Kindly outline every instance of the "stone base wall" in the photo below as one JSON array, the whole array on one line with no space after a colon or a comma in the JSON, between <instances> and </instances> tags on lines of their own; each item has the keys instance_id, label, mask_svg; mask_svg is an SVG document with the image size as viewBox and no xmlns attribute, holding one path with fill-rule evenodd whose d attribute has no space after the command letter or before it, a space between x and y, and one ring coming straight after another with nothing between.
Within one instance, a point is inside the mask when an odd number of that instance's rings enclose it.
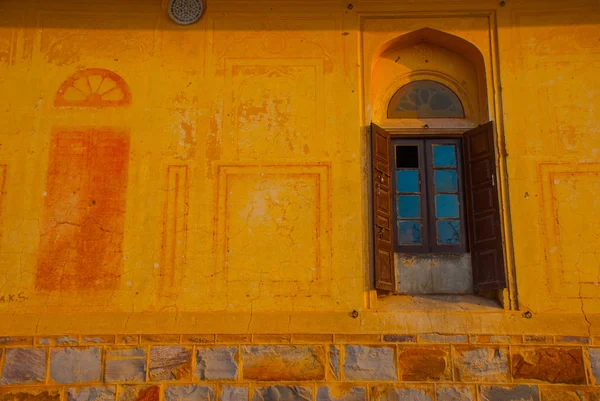
<instances>
[{"instance_id":1,"label":"stone base wall","mask_svg":"<svg viewBox=\"0 0 600 401\"><path fill-rule=\"evenodd\" d=\"M535 401L600 400L600 341L585 337L541 336L446 335L433 333L416 335L395 334L375 335L262 335L113 335L20 337L0 338L1 356L0 401L292 401L364 401L368 400L435 401Z\"/></svg>"}]
</instances>

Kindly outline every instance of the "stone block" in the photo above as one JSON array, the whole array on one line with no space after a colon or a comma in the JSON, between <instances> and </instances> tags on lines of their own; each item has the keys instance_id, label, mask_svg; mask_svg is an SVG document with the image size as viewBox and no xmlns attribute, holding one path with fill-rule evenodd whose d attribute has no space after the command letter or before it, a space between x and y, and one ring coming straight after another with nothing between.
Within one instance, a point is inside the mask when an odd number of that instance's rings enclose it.
<instances>
[{"instance_id":1,"label":"stone block","mask_svg":"<svg viewBox=\"0 0 600 401\"><path fill-rule=\"evenodd\" d=\"M252 401L308 401L312 400L312 392L310 387L294 386L268 386L270 387L259 388L255 388Z\"/></svg>"},{"instance_id":2,"label":"stone block","mask_svg":"<svg viewBox=\"0 0 600 401\"><path fill-rule=\"evenodd\" d=\"M541 401L596 401L600 400L600 389L593 387L576 387L554 386L540 388L541 396Z\"/></svg>"},{"instance_id":3,"label":"stone block","mask_svg":"<svg viewBox=\"0 0 600 401\"><path fill-rule=\"evenodd\" d=\"M146 353L144 348L137 347L133 348L116 348L108 349L106 353L105 381L110 382L144 382L146 378Z\"/></svg>"},{"instance_id":4,"label":"stone block","mask_svg":"<svg viewBox=\"0 0 600 401\"><path fill-rule=\"evenodd\" d=\"M574 384L586 384L586 378L582 352L581 348L551 347L513 347L511 356L512 362L512 370L513 378L517 381L526 381L537 380L551 383Z\"/></svg>"},{"instance_id":5,"label":"stone block","mask_svg":"<svg viewBox=\"0 0 600 401\"><path fill-rule=\"evenodd\" d=\"M238 365L235 358L237 351L236 347L210 347L205 348L197 348L195 376L202 380L236 380L238 373Z\"/></svg>"},{"instance_id":6,"label":"stone block","mask_svg":"<svg viewBox=\"0 0 600 401\"><path fill-rule=\"evenodd\" d=\"M116 388L113 386L109 387L93 386L92 387L70 388L66 390L68 401L116 401Z\"/></svg>"},{"instance_id":7,"label":"stone block","mask_svg":"<svg viewBox=\"0 0 600 401\"><path fill-rule=\"evenodd\" d=\"M46 371L46 349L42 348L9 348L5 350L5 360L0 384L4 385L9 384L37 383L41 383L45 381Z\"/></svg>"},{"instance_id":8,"label":"stone block","mask_svg":"<svg viewBox=\"0 0 600 401\"><path fill-rule=\"evenodd\" d=\"M365 388L361 387L357 387L345 385L334 385L330 386L323 386L318 388L317 394L316 401L367 401Z\"/></svg>"},{"instance_id":9,"label":"stone block","mask_svg":"<svg viewBox=\"0 0 600 401\"><path fill-rule=\"evenodd\" d=\"M150 357L149 376L151 381L172 380L179 380L191 377L192 353L192 348L184 346L156 346L150 348Z\"/></svg>"},{"instance_id":10,"label":"stone block","mask_svg":"<svg viewBox=\"0 0 600 401\"><path fill-rule=\"evenodd\" d=\"M340 358L340 348L332 344L329 348L329 368L330 376L335 380L339 380Z\"/></svg>"},{"instance_id":11,"label":"stone block","mask_svg":"<svg viewBox=\"0 0 600 401\"><path fill-rule=\"evenodd\" d=\"M160 397L160 387L155 385L149 386L133 386L123 386L120 392L119 401L159 401Z\"/></svg>"},{"instance_id":12,"label":"stone block","mask_svg":"<svg viewBox=\"0 0 600 401\"><path fill-rule=\"evenodd\" d=\"M165 390L164 401L214 401L214 391L213 387L209 386L185 385L180 386L170 386Z\"/></svg>"},{"instance_id":13,"label":"stone block","mask_svg":"<svg viewBox=\"0 0 600 401\"><path fill-rule=\"evenodd\" d=\"M476 392L473 388L469 387L463 387L454 386L450 387L436 387L436 401L475 401L475 396Z\"/></svg>"},{"instance_id":14,"label":"stone block","mask_svg":"<svg viewBox=\"0 0 600 401\"><path fill-rule=\"evenodd\" d=\"M54 382L64 384L100 381L102 377L101 358L101 350L97 347L91 347L89 348L55 348L50 350L50 377Z\"/></svg>"},{"instance_id":15,"label":"stone block","mask_svg":"<svg viewBox=\"0 0 600 401\"><path fill-rule=\"evenodd\" d=\"M480 347L454 346L454 360L455 380L463 382L505 382L509 381L509 365L508 356L509 352L507 347Z\"/></svg>"},{"instance_id":16,"label":"stone block","mask_svg":"<svg viewBox=\"0 0 600 401\"><path fill-rule=\"evenodd\" d=\"M556 337L555 338L555 342L559 344L589 344L590 342L590 338L588 337L574 336L558 336Z\"/></svg>"},{"instance_id":17,"label":"stone block","mask_svg":"<svg viewBox=\"0 0 600 401\"><path fill-rule=\"evenodd\" d=\"M600 384L600 348L588 348L588 355L591 367L592 372L592 381L596 384Z\"/></svg>"},{"instance_id":18,"label":"stone block","mask_svg":"<svg viewBox=\"0 0 600 401\"><path fill-rule=\"evenodd\" d=\"M33 344L33 337L25 336L19 336L15 337L0 337L0 345L7 346L28 346L26 345L32 346Z\"/></svg>"},{"instance_id":19,"label":"stone block","mask_svg":"<svg viewBox=\"0 0 600 401\"><path fill-rule=\"evenodd\" d=\"M436 333L428 333L426 334L422 334L418 335L419 340L423 342L440 343L468 343L468 335L444 335Z\"/></svg>"},{"instance_id":20,"label":"stone block","mask_svg":"<svg viewBox=\"0 0 600 401\"><path fill-rule=\"evenodd\" d=\"M275 345L269 346L266 345L262 346L242 346L243 373L243 377L248 380L271 381L292 381L321 380L325 379L325 347L321 345L309 346L311 345Z\"/></svg>"},{"instance_id":21,"label":"stone block","mask_svg":"<svg viewBox=\"0 0 600 401\"><path fill-rule=\"evenodd\" d=\"M179 344L180 340L180 336L176 334L171 334L167 335L141 335L140 339L142 344Z\"/></svg>"},{"instance_id":22,"label":"stone block","mask_svg":"<svg viewBox=\"0 0 600 401\"><path fill-rule=\"evenodd\" d=\"M410 387L406 388L386 387L377 386L379 387L373 387L371 393L371 401L432 401L434 400L433 388L427 387Z\"/></svg>"},{"instance_id":23,"label":"stone block","mask_svg":"<svg viewBox=\"0 0 600 401\"><path fill-rule=\"evenodd\" d=\"M539 390L536 386L522 385L517 386L481 386L480 391L481 397L481 401L540 401Z\"/></svg>"},{"instance_id":24,"label":"stone block","mask_svg":"<svg viewBox=\"0 0 600 401\"><path fill-rule=\"evenodd\" d=\"M219 401L248 401L249 397L249 392L247 387L235 386L221 385L221 391L219 397Z\"/></svg>"},{"instance_id":25,"label":"stone block","mask_svg":"<svg viewBox=\"0 0 600 401\"><path fill-rule=\"evenodd\" d=\"M403 347L398 350L398 362L400 373L400 381L442 381L451 380L452 376L450 360L450 346L430 346L426 347Z\"/></svg>"},{"instance_id":26,"label":"stone block","mask_svg":"<svg viewBox=\"0 0 600 401\"><path fill-rule=\"evenodd\" d=\"M394 361L394 349L389 347L384 347L352 345L346 345L345 348L344 376L346 380L352 381L371 380L382 381L393 380L397 380L397 376Z\"/></svg>"},{"instance_id":27,"label":"stone block","mask_svg":"<svg viewBox=\"0 0 600 401\"><path fill-rule=\"evenodd\" d=\"M0 388L0 401L60 401L61 399L60 391L57 389L35 389L27 390L23 389L7 388Z\"/></svg>"},{"instance_id":28,"label":"stone block","mask_svg":"<svg viewBox=\"0 0 600 401\"><path fill-rule=\"evenodd\" d=\"M552 341L552 337L545 336L539 335L527 335L523 337L524 343L545 344L549 343Z\"/></svg>"},{"instance_id":29,"label":"stone block","mask_svg":"<svg viewBox=\"0 0 600 401\"><path fill-rule=\"evenodd\" d=\"M417 339L416 335L400 334L387 334L383 336L383 341L386 342L409 343L416 343Z\"/></svg>"},{"instance_id":30,"label":"stone block","mask_svg":"<svg viewBox=\"0 0 600 401\"><path fill-rule=\"evenodd\" d=\"M115 343L115 336L113 335L88 335L86 336L82 336L82 340L81 343L84 344L108 344Z\"/></svg>"},{"instance_id":31,"label":"stone block","mask_svg":"<svg viewBox=\"0 0 600 401\"><path fill-rule=\"evenodd\" d=\"M116 335L116 340L115 340L117 344L128 344L130 345L139 344L140 340L140 339L139 335Z\"/></svg>"},{"instance_id":32,"label":"stone block","mask_svg":"<svg viewBox=\"0 0 600 401\"><path fill-rule=\"evenodd\" d=\"M80 340L75 336L45 336L43 337L37 337L36 342L39 345L56 345L69 346L78 345Z\"/></svg>"}]
</instances>

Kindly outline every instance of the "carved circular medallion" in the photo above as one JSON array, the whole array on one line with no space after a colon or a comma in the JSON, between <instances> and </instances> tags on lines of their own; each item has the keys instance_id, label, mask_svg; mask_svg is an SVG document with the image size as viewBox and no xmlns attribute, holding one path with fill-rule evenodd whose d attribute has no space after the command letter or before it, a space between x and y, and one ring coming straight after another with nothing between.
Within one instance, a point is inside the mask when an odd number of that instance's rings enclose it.
<instances>
[{"instance_id":1,"label":"carved circular medallion","mask_svg":"<svg viewBox=\"0 0 600 401\"><path fill-rule=\"evenodd\" d=\"M204 11L204 0L170 0L169 2L168 9L169 15L174 22L181 25L189 25L199 20Z\"/></svg>"}]
</instances>

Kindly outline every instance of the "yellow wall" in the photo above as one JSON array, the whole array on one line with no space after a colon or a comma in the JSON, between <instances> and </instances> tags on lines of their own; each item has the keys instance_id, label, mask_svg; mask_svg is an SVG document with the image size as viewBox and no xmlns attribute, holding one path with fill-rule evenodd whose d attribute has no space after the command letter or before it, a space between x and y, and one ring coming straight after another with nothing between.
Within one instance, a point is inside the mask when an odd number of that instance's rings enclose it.
<instances>
[{"instance_id":1,"label":"yellow wall","mask_svg":"<svg viewBox=\"0 0 600 401\"><path fill-rule=\"evenodd\" d=\"M597 255L598 208L600 76L600 3L591 0L574 2L510 1L502 8L495 1L415 2L356 1L350 6L338 1L266 1L255 4L230 0L211 0L201 21L188 28L173 24L159 1L83 3L6 0L0 6L0 173L5 172L0 202L0 314L9 334L80 332L246 332L379 332L401 330L408 332L527 332L588 334L599 310L600 273ZM384 45L398 36L426 27L448 33L473 43L484 57L487 98L475 90L477 122L486 120L485 108L496 124L510 289L502 293L505 309L458 312L397 311L370 291L370 259L367 126L380 106L382 90L372 92L373 63ZM57 207L66 217L73 214L67 205L46 206L53 132L94 129L127 132L129 144L122 258L115 286L55 289L38 283L53 276L39 276L42 237L50 207ZM54 105L59 86L77 71L96 67L113 71L125 80L132 93L131 105L83 108ZM103 259L88 266L91 275L104 268ZM522 311L533 311L533 319L521 318ZM348 316L352 310L360 311L358 320ZM457 74L473 74L459 66Z\"/></svg>"}]
</instances>

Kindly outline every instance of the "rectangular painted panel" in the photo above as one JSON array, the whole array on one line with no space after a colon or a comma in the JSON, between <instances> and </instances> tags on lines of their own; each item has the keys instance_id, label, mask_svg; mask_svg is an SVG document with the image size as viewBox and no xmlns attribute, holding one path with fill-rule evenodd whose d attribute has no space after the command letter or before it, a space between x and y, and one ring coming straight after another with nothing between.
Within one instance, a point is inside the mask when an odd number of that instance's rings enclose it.
<instances>
[{"instance_id":1,"label":"rectangular painted panel","mask_svg":"<svg viewBox=\"0 0 600 401\"><path fill-rule=\"evenodd\" d=\"M57 131L52 134L41 233L39 262L36 277L36 289L41 291L115 289L122 271L124 231L129 150L129 137L124 131L105 129L86 129Z\"/></svg>"},{"instance_id":2,"label":"rectangular painted panel","mask_svg":"<svg viewBox=\"0 0 600 401\"><path fill-rule=\"evenodd\" d=\"M7 173L7 165L3 164L0 164L0 229L2 226L2 214L3 208L2 210L3 201L5 194L6 177ZM1 240L2 233L1 228L0 231L0 238Z\"/></svg>"},{"instance_id":3,"label":"rectangular painted panel","mask_svg":"<svg viewBox=\"0 0 600 401\"><path fill-rule=\"evenodd\" d=\"M417 195L399 195L397 201L397 212L399 218L405 218L409 219L414 218L421 218L421 197Z\"/></svg>"},{"instance_id":4,"label":"rectangular painted panel","mask_svg":"<svg viewBox=\"0 0 600 401\"><path fill-rule=\"evenodd\" d=\"M188 197L188 167L185 165L169 165L167 171L167 198L165 202L163 220L162 252L161 263L161 291L167 291L175 287L179 284L182 276L185 260L185 255L187 235Z\"/></svg>"},{"instance_id":5,"label":"rectangular painted panel","mask_svg":"<svg viewBox=\"0 0 600 401\"><path fill-rule=\"evenodd\" d=\"M435 202L436 218L459 218L459 210L458 195L443 194L441 195L435 195Z\"/></svg>"},{"instance_id":6,"label":"rectangular painted panel","mask_svg":"<svg viewBox=\"0 0 600 401\"><path fill-rule=\"evenodd\" d=\"M454 145L433 145L433 166L436 168L452 168L457 166L456 161L456 154Z\"/></svg>"},{"instance_id":7,"label":"rectangular painted panel","mask_svg":"<svg viewBox=\"0 0 600 401\"><path fill-rule=\"evenodd\" d=\"M398 221L399 235L399 243L403 245L422 245L422 223L418 221Z\"/></svg>"},{"instance_id":8,"label":"rectangular painted panel","mask_svg":"<svg viewBox=\"0 0 600 401\"><path fill-rule=\"evenodd\" d=\"M419 170L396 170L397 184L397 192L404 193L419 193Z\"/></svg>"}]
</instances>

